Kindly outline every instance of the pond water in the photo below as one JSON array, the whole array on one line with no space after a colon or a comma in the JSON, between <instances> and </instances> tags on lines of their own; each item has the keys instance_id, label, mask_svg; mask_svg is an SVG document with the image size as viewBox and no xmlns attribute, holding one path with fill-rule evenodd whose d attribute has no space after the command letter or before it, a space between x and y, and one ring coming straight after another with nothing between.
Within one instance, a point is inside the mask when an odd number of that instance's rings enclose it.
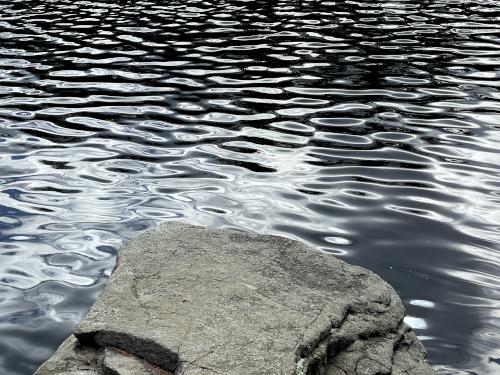
<instances>
[{"instance_id":1,"label":"pond water","mask_svg":"<svg viewBox=\"0 0 500 375\"><path fill-rule=\"evenodd\" d=\"M407 306L408 320L429 350L429 361L443 374L500 374L500 255L500 2L496 0L349 1L289 0L148 0L142 1L0 0L0 375L30 374L64 339L100 293L113 266L117 249L125 240L165 220L181 220L204 225L282 235L307 242L321 250L378 273L395 287Z\"/></svg>"}]
</instances>

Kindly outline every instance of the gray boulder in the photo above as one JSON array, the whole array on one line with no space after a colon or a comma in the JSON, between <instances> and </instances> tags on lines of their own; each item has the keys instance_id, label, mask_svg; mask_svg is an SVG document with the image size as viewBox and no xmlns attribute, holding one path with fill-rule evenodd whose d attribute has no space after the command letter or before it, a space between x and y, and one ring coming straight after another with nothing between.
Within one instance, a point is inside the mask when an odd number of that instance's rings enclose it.
<instances>
[{"instance_id":1,"label":"gray boulder","mask_svg":"<svg viewBox=\"0 0 500 375\"><path fill-rule=\"evenodd\" d=\"M302 243L281 237L203 228L170 221L153 231L143 234L120 249L116 267L105 290L69 339L59 349L55 355L39 368L35 375L98 374L140 375L271 374L317 375L436 374L424 360L425 350L409 327L403 323L404 309L394 289L372 272L349 264L310 248Z\"/></svg>"}]
</instances>

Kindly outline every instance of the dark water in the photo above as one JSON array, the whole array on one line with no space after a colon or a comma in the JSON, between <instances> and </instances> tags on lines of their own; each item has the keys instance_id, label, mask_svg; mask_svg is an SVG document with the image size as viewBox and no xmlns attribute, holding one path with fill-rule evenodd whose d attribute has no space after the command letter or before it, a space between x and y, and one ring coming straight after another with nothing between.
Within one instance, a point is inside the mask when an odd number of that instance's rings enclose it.
<instances>
[{"instance_id":1,"label":"dark water","mask_svg":"<svg viewBox=\"0 0 500 375\"><path fill-rule=\"evenodd\" d=\"M410 322L429 350L429 361L444 374L500 374L500 255L500 4L499 0L355 1L282 1L190 0L148 1L0 0L0 375L28 374L55 349L99 294L112 267L117 247L125 240L165 220L180 220L223 228L237 228L292 237L379 273L397 289L406 303Z\"/></svg>"}]
</instances>

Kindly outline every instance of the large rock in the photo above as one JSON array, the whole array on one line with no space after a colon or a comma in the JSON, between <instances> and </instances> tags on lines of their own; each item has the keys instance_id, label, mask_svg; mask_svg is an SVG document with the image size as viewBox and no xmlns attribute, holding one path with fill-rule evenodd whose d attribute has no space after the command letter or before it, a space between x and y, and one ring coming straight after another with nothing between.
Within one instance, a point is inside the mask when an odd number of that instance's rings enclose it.
<instances>
[{"instance_id":1,"label":"large rock","mask_svg":"<svg viewBox=\"0 0 500 375\"><path fill-rule=\"evenodd\" d=\"M225 230L214 230L174 222L170 222L133 240L120 250L117 265L104 292L70 338L63 344L56 354L37 371L35 375L92 374L162 374L190 375L207 374L293 374L297 375L336 374L436 374L424 361L425 350L410 329L403 323L404 309L394 289L370 271L351 265L290 239Z\"/></svg>"}]
</instances>

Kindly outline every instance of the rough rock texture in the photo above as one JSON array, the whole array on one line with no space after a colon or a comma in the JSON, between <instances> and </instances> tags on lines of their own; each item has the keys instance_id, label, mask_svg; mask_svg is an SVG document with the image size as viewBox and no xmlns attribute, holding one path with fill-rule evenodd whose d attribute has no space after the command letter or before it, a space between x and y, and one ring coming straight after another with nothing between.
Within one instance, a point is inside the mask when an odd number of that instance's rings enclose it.
<instances>
[{"instance_id":1,"label":"rough rock texture","mask_svg":"<svg viewBox=\"0 0 500 375\"><path fill-rule=\"evenodd\" d=\"M69 338L53 357L38 370L36 375L145 374L161 375L250 374L338 375L363 374L436 374L424 361L425 350L416 337L403 322L404 310L400 299L390 286L373 273L312 249L299 242L284 238L205 228L170 222L133 240L120 250L117 265L104 292L74 333L76 338Z\"/></svg>"},{"instance_id":2,"label":"rough rock texture","mask_svg":"<svg viewBox=\"0 0 500 375\"><path fill-rule=\"evenodd\" d=\"M62 343L54 355L41 366L34 374L53 375L63 374L82 375L99 375L98 369L97 356L98 351L94 348L90 347L81 347L77 342L76 338L72 335Z\"/></svg>"},{"instance_id":3,"label":"rough rock texture","mask_svg":"<svg viewBox=\"0 0 500 375\"><path fill-rule=\"evenodd\" d=\"M156 366L150 364L146 361L119 349L109 347L104 348L100 360L101 368L105 374L138 375L149 375L153 374L158 375L173 375L171 371L164 370Z\"/></svg>"}]
</instances>

